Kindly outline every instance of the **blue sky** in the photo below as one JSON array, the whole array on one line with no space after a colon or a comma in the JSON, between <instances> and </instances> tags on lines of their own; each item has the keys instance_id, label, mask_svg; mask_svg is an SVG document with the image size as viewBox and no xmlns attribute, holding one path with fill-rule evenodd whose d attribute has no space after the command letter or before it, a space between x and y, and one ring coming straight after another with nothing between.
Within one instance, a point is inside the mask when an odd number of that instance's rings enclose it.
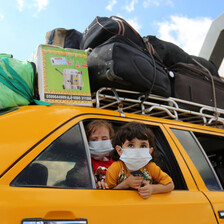
<instances>
[{"instance_id":1,"label":"blue sky","mask_svg":"<svg viewBox=\"0 0 224 224\"><path fill-rule=\"evenodd\" d=\"M0 40L2 53L9 53L14 55L14 57L20 60L26 60L30 58L38 45L45 43L45 35L47 31L57 28L75 29L81 32L93 21L96 16L109 16L113 15L122 17L135 27L142 36L149 35L155 35L161 39L172 42L181 47L190 54L198 55L206 34L211 24L211 22L224 12L224 0L129 0L37 0L9 0L5 1L1 0L0 7L0 23L1 31Z\"/></svg>"}]
</instances>

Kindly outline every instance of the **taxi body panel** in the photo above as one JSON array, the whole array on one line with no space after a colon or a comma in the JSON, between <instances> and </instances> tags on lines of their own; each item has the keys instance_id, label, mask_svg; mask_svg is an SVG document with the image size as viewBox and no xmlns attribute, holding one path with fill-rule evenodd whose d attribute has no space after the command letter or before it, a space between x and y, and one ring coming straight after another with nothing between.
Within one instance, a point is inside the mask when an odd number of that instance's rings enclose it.
<instances>
[{"instance_id":1,"label":"taxi body panel","mask_svg":"<svg viewBox=\"0 0 224 224\"><path fill-rule=\"evenodd\" d=\"M139 223L143 222L150 223L163 223L166 219L166 223L181 223L196 223L217 223L210 205L202 193L193 191L185 192L177 191L165 194L152 195L150 199L144 200L134 191L99 190L59 189L42 189L34 188L28 189L20 188L9 190L3 188L3 197L1 197L1 219L6 223L15 223L25 218L41 217L45 219L53 219L62 218L66 219L87 218L89 223L118 223Z\"/></svg>"},{"instance_id":2,"label":"taxi body panel","mask_svg":"<svg viewBox=\"0 0 224 224\"><path fill-rule=\"evenodd\" d=\"M85 218L90 223L176 223L224 223L222 218L219 217L219 211L224 210L224 191L209 191L197 168L181 143L175 135L172 129L182 130L192 132L199 132L205 134L213 134L224 137L224 131L219 129L157 118L142 115L126 114L126 117L121 117L119 112L92 108L69 106L33 106L21 107L14 111L0 115L0 123L2 132L0 136L0 156L1 160L0 167L0 211L1 223L20 223L25 219L39 218L46 219L72 219ZM16 186L13 182L24 171L27 166L34 161L63 136L63 134L68 132L76 125L87 149L87 142L84 127L84 122L93 119L106 119L115 123L137 121L142 122L159 130L164 139L165 144L169 146L176 161L186 187L181 188L165 194L152 195L146 200L141 198L135 190L103 190L95 189L92 169L89 170L92 180L93 186L85 189L79 188L68 188L49 186ZM87 162L91 165L89 152L86 148Z\"/></svg>"}]
</instances>

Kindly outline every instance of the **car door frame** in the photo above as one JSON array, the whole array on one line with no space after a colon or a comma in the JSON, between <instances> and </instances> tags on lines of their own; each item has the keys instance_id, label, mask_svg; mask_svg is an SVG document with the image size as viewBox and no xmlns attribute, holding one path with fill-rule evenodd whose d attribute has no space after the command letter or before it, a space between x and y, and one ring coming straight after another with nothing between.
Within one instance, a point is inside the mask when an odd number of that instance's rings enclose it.
<instances>
[{"instance_id":1,"label":"car door frame","mask_svg":"<svg viewBox=\"0 0 224 224\"><path fill-rule=\"evenodd\" d=\"M224 194L223 187L222 187L217 175L212 166L207 156L199 142L194 134L194 132L205 134L220 136L224 138L224 131L219 129L214 130L214 129L207 127L200 127L192 125L187 127L185 127L178 125L170 125L170 124L165 126L166 129L170 135L173 140L175 141L180 152L184 157L194 180L199 190L203 192L203 193L208 199L212 207L213 211L218 223L224 223L224 219L223 215L221 218L220 212L224 212L224 200L223 202ZM202 178L190 157L185 150L175 135L171 130L172 128L182 130L189 131L192 135L195 141L198 145L199 146L202 153L209 165L209 166L221 188L219 191L210 191L206 186Z\"/></svg>"}]
</instances>

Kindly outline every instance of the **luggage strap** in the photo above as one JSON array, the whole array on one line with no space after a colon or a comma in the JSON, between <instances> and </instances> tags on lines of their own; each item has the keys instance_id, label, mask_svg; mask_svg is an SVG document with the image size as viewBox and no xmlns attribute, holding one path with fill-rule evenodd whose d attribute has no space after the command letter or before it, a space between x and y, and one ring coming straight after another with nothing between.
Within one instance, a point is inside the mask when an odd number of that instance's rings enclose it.
<instances>
[{"instance_id":1,"label":"luggage strap","mask_svg":"<svg viewBox=\"0 0 224 224\"><path fill-rule=\"evenodd\" d=\"M213 77L209 70L204 66L196 60L193 58L192 59L194 62L205 70L206 70L206 71L209 75L211 79L212 87L213 94L214 104L215 112L214 110L214 115L216 118L216 120L218 120L219 114L217 108L217 102L216 98L215 85Z\"/></svg>"},{"instance_id":2,"label":"luggage strap","mask_svg":"<svg viewBox=\"0 0 224 224\"><path fill-rule=\"evenodd\" d=\"M132 30L139 38L140 39L142 40L142 38L140 34L126 21L122 18L117 16L111 16L110 18L116 21L116 19L120 21L121 21L121 23L123 30L122 34L124 37L124 31L125 33L124 27L122 23L122 22L126 24L128 27L129 25L130 30L131 28Z\"/></svg>"},{"instance_id":3,"label":"luggage strap","mask_svg":"<svg viewBox=\"0 0 224 224\"><path fill-rule=\"evenodd\" d=\"M148 98L152 91L155 83L157 72L156 72L157 70L155 60L153 55L154 51L154 50L151 44L148 41L148 44L146 44L146 47L151 57L153 64L154 70L153 75L153 79L151 87L148 91L146 91L144 95L145 95L141 101L142 105L147 98Z\"/></svg>"},{"instance_id":4,"label":"luggage strap","mask_svg":"<svg viewBox=\"0 0 224 224\"><path fill-rule=\"evenodd\" d=\"M49 38L48 44L51 45L52 45L55 32L55 29L53 30L52 31Z\"/></svg>"},{"instance_id":5,"label":"luggage strap","mask_svg":"<svg viewBox=\"0 0 224 224\"><path fill-rule=\"evenodd\" d=\"M30 103L35 102L36 104L43 105L50 105L52 104L48 103L34 99L31 91L28 85L27 84L9 64L8 58L2 58L2 59L4 62L8 71L13 78L13 79L8 77L8 76L1 66L0 67L0 82L1 82L10 89L19 94L29 101Z\"/></svg>"}]
</instances>

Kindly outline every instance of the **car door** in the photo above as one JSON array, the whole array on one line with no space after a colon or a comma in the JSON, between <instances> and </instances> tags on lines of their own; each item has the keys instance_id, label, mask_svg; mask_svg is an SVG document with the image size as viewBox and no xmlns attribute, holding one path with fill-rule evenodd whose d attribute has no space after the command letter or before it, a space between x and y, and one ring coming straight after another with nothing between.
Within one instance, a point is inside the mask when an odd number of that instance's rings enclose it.
<instances>
[{"instance_id":1,"label":"car door","mask_svg":"<svg viewBox=\"0 0 224 224\"><path fill-rule=\"evenodd\" d=\"M198 187L205 195L209 200L213 208L215 216L219 223L224 223L224 190L223 192L224 184L224 134L222 130L213 129L209 130L204 129L189 128L185 129L178 127L170 126L171 134L172 137L176 142L177 138L181 145L178 144L178 146L186 160L189 166L189 168L194 178L195 182Z\"/></svg>"},{"instance_id":2,"label":"car door","mask_svg":"<svg viewBox=\"0 0 224 224\"><path fill-rule=\"evenodd\" d=\"M116 123L122 122L139 121L139 117L135 119L98 115L86 115L77 117L62 126L47 136L39 142L13 166L8 171L1 179L0 183L1 187L1 212L0 216L3 223L37 223L44 220L55 220L51 223L62 223L63 220L86 220L90 223L178 223L217 223L210 204L205 196L198 188L181 154L163 126L157 122L144 122L158 132L157 137L159 141L158 149L163 150L161 158L168 164L168 169L176 185L176 189L169 193L152 195L147 199L141 199L135 190L103 190L95 189L94 178L91 167L90 155L88 149L83 122L87 119L106 119Z\"/></svg>"}]
</instances>

